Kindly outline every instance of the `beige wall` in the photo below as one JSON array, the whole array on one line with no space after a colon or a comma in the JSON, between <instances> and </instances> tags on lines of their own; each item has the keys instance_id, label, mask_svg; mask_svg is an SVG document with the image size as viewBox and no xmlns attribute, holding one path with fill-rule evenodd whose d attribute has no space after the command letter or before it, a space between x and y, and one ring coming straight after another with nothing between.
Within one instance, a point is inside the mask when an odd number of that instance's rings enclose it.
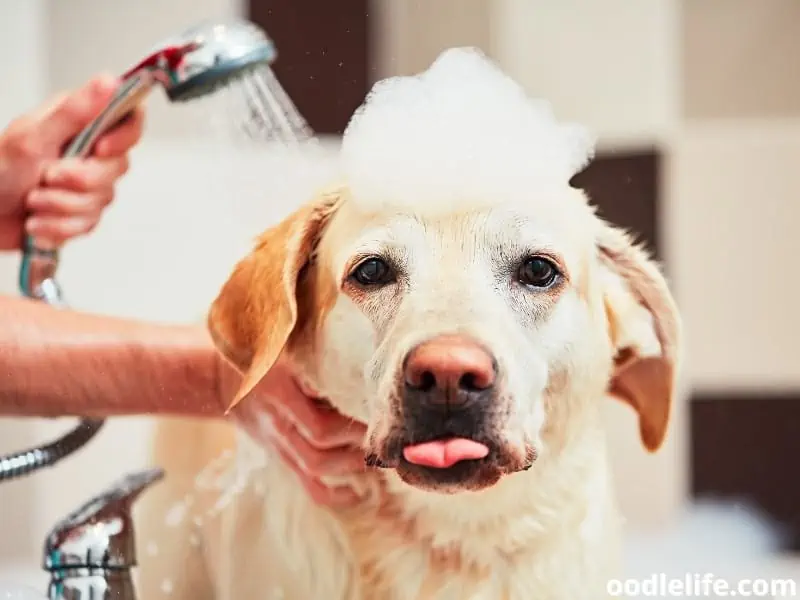
<instances>
[{"instance_id":1,"label":"beige wall","mask_svg":"<svg viewBox=\"0 0 800 600\"><path fill-rule=\"evenodd\" d=\"M464 46L477 46L490 55L493 51L491 32L493 5L485 0L444 0L431 2L427 0L371 0L372 9L382 25L374 37L375 58L373 58L378 78L396 75L408 75L424 70L439 53L449 47Z\"/></svg>"},{"instance_id":2,"label":"beige wall","mask_svg":"<svg viewBox=\"0 0 800 600\"><path fill-rule=\"evenodd\" d=\"M682 19L683 65L685 76L684 110L687 117L705 119L763 117L800 117L800 12L800 3L794 0L681 0Z\"/></svg>"},{"instance_id":3,"label":"beige wall","mask_svg":"<svg viewBox=\"0 0 800 600\"><path fill-rule=\"evenodd\" d=\"M668 147L665 215L666 255L687 326L687 364L682 386L798 384L797 311L800 289L790 275L789 258L800 252L800 236L794 235L793 224L800 221L800 122L783 119L789 108L750 100L735 116L759 114L753 123L732 119L714 125L720 98L708 100L680 69L706 48L696 40L722 40L714 13L683 9L678 0L539 0L375 0L384 25L377 62L381 74L408 73L424 67L444 46L478 44L497 59L532 92L552 99L559 116L580 120L594 128L611 150L659 141ZM157 320L191 320L200 313L247 236L284 214L308 183L301 172L276 158L268 165L253 151L189 140L197 116L155 98L147 138L134 156L133 167L103 228L88 239L67 247L62 273L72 304L85 309ZM231 0L112 3L96 0L4 0L0 5L0 48L19 59L0 63L0 75L15 85L15 93L0 96L0 123L39 100L47 90L74 85L98 69L120 70L164 36L199 18L237 12L239 4ZM55 518L120 473L145 463L149 428L146 418L115 421L87 450L53 471L13 485L0 486L0 505L13 509L15 517L4 521L0 557L17 556L36 565L42 536ZM680 400L670 442L657 456L648 456L639 448L633 416L625 406L608 404L608 421L623 507L634 525L662 522L685 500L685 405ZM0 420L0 453L60 431L69 424ZM759 80L763 97L786 97L786 73ZM17 260L0 260L0 286L12 292ZM681 106L707 107L694 110L692 121L681 121ZM725 56L719 52L713 60L698 57L698 64L715 64Z\"/></svg>"},{"instance_id":4,"label":"beige wall","mask_svg":"<svg viewBox=\"0 0 800 600\"><path fill-rule=\"evenodd\" d=\"M495 0L492 24L492 43L496 57L508 72L524 85L530 93L546 97L552 102L557 115L565 119L577 119L589 126L610 146L644 143L669 135L677 113L676 82L677 78L676 43L677 22L674 2L670 0L649 0L645 3L626 0L605 0L594 2L583 0L534 1L526 0Z\"/></svg>"},{"instance_id":5,"label":"beige wall","mask_svg":"<svg viewBox=\"0 0 800 600\"><path fill-rule=\"evenodd\" d=\"M706 387L800 387L800 348L796 342L800 327L800 285L794 275L794 258L800 251L800 238L795 231L800 219L800 169L800 121L771 123L765 120L751 123L696 123L687 128L675 146L672 182L676 224L674 256L675 276L682 303L688 338L688 371L695 385Z\"/></svg>"},{"instance_id":6,"label":"beige wall","mask_svg":"<svg viewBox=\"0 0 800 600\"><path fill-rule=\"evenodd\" d=\"M150 53L157 44L202 20L224 18L242 13L245 0L140 0L127 2L95 0L46 1L48 9L45 14L46 36L44 42L47 59L47 87L52 92L71 88L99 71L115 74L123 72ZM172 106L159 90L149 101L150 111L148 123L149 135L174 137L194 134L202 115L202 106Z\"/></svg>"}]
</instances>

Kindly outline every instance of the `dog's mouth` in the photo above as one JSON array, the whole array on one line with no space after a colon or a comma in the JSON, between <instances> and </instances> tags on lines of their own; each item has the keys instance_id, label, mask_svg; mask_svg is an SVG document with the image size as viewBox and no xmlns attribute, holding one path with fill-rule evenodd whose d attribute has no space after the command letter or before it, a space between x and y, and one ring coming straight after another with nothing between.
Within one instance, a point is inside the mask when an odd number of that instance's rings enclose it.
<instances>
[{"instance_id":1,"label":"dog's mouth","mask_svg":"<svg viewBox=\"0 0 800 600\"><path fill-rule=\"evenodd\" d=\"M476 491L490 487L499 481L502 476L530 468L536 458L532 447L519 451L488 439L449 435L443 435L422 442L415 440L412 444L407 437L396 430L395 435L390 434L379 452L366 455L366 465L375 467L393 468L405 483L421 489L443 493L455 493L465 491Z\"/></svg>"},{"instance_id":2,"label":"dog's mouth","mask_svg":"<svg viewBox=\"0 0 800 600\"><path fill-rule=\"evenodd\" d=\"M424 489L448 493L486 488L497 482L501 476L496 457L489 445L469 438L461 437L447 437L426 442L406 445L402 450L402 455L396 468L397 472L402 480L411 485Z\"/></svg>"},{"instance_id":3,"label":"dog's mouth","mask_svg":"<svg viewBox=\"0 0 800 600\"><path fill-rule=\"evenodd\" d=\"M464 461L474 461L486 458L491 451L486 444L468 438L458 437L452 437L422 443L409 445L403 448L403 458L409 464L432 469L448 469Z\"/></svg>"}]
</instances>

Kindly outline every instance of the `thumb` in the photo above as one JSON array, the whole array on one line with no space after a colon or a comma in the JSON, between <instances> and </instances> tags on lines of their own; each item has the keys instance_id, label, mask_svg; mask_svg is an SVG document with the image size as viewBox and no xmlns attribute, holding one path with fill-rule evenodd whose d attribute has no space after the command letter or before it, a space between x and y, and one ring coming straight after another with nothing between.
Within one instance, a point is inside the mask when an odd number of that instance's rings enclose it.
<instances>
[{"instance_id":1,"label":"thumb","mask_svg":"<svg viewBox=\"0 0 800 600\"><path fill-rule=\"evenodd\" d=\"M37 119L43 142L45 147L60 148L74 137L100 113L112 97L119 84L118 79L112 76L104 75L92 79L83 86L74 91L62 95L41 111Z\"/></svg>"}]
</instances>

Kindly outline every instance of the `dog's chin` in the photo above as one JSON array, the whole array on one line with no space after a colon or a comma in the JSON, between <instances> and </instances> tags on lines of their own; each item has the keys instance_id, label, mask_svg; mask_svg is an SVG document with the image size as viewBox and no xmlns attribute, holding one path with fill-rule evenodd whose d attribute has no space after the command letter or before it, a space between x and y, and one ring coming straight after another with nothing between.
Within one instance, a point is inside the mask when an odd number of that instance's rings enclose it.
<instances>
[{"instance_id":1,"label":"dog's chin","mask_svg":"<svg viewBox=\"0 0 800 600\"><path fill-rule=\"evenodd\" d=\"M421 490L443 494L455 494L465 492L476 492L492 487L505 476L530 469L536 460L536 451L531 445L519 449L503 443L497 443L480 440L489 450L488 454L481 458L462 460L444 468L420 465L408 461L404 455L404 450L409 444L401 435L387 440L381 445L382 451L367 455L366 462L369 466L394 469L401 480L408 485Z\"/></svg>"},{"instance_id":2,"label":"dog's chin","mask_svg":"<svg viewBox=\"0 0 800 600\"><path fill-rule=\"evenodd\" d=\"M422 490L444 494L452 494L471 491L479 491L490 487L497 483L505 473L498 463L488 458L482 459L464 460L446 468L433 468L413 464L401 458L396 469L397 474L404 483Z\"/></svg>"}]
</instances>

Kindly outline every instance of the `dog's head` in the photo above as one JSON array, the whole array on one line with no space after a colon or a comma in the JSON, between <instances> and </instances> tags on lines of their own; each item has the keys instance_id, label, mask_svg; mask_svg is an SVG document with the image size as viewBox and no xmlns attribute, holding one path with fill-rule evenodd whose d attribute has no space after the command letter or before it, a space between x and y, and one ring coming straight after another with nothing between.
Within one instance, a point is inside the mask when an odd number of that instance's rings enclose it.
<instances>
[{"instance_id":1,"label":"dog's head","mask_svg":"<svg viewBox=\"0 0 800 600\"><path fill-rule=\"evenodd\" d=\"M223 354L245 374L236 402L247 394L285 351L343 412L369 424L365 448L368 464L396 469L403 481L421 488L445 492L486 488L504 475L534 467L538 456L558 453L596 423L601 401L607 392L626 401L638 412L643 445L654 452L664 440L674 387L678 331L676 309L665 282L655 265L626 235L598 218L583 194L561 178L559 185L477 185L474 177L466 195L436 203L446 189L408 163L403 166L386 158L415 184L407 187L397 178L381 187L378 167L315 199L262 236L253 252L238 265L211 309L209 323L213 338Z\"/></svg>"}]
</instances>

